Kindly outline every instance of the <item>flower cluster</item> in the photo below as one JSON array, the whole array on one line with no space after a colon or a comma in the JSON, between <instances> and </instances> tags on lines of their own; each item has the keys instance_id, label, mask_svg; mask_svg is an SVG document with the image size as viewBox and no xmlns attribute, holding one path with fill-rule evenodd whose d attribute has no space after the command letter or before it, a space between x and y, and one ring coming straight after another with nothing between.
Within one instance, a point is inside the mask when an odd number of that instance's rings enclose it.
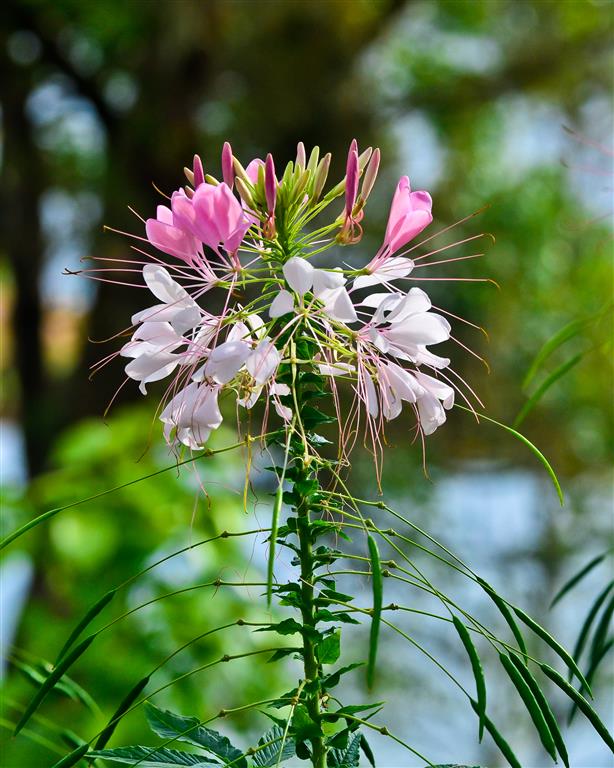
<instances>
[{"instance_id":1,"label":"flower cluster","mask_svg":"<svg viewBox=\"0 0 614 768\"><path fill-rule=\"evenodd\" d=\"M158 205L156 217L146 220L146 243L157 251L137 263L147 286L158 303L132 316L133 334L119 354L129 359L125 374L139 383L144 394L149 383L167 378L160 414L168 441L199 449L222 422L220 395L232 391L239 406L250 410L261 397L265 399L265 420L271 403L282 423L291 424L295 418L291 388L280 372L300 362L330 382L344 439L351 442L362 427L377 441L386 421L398 417L405 402L413 409L417 434L429 435L442 425L454 401L456 387L448 375L450 359L436 355L430 348L450 339L451 326L444 316L434 310L427 294L418 287L404 288L416 266L410 243L432 222L432 199L426 191L412 191L408 177L402 176L394 193L381 248L361 270L323 263L322 255L332 249L357 243L361 239L364 208L377 176L381 153L369 148L360 155L355 141L351 142L344 179L325 193L331 155L321 157L316 147L308 159L302 143L279 179L272 156L241 165L226 142L222 154L222 182L205 172L197 155L192 169L185 169L189 185L174 192L168 206ZM297 339L308 337L315 352L311 360L297 360ZM324 209L343 196L343 210L331 221L322 223ZM344 415L338 391L340 381L348 382L353 398Z\"/></svg>"}]
</instances>

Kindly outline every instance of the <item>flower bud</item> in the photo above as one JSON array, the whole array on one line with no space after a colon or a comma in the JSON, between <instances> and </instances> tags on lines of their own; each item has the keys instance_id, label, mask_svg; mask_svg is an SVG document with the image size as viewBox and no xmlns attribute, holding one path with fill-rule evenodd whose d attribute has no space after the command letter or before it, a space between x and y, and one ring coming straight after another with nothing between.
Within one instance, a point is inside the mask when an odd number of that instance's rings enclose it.
<instances>
[{"instance_id":1,"label":"flower bud","mask_svg":"<svg viewBox=\"0 0 614 768\"><path fill-rule=\"evenodd\" d=\"M264 183L265 197L268 211L270 215L273 215L275 211L277 187L277 180L275 174L275 169L272 155L269 153L266 158L264 176Z\"/></svg>"},{"instance_id":2,"label":"flower bud","mask_svg":"<svg viewBox=\"0 0 614 768\"><path fill-rule=\"evenodd\" d=\"M327 153L322 159L318 165L314 181L313 198L314 202L318 200L324 188L328 175L331 159L331 153Z\"/></svg>"},{"instance_id":3,"label":"flower bud","mask_svg":"<svg viewBox=\"0 0 614 768\"><path fill-rule=\"evenodd\" d=\"M304 145L302 141L300 141L297 146L297 150L296 159L295 165L302 170L304 170L306 165L306 156L305 149Z\"/></svg>"},{"instance_id":4,"label":"flower bud","mask_svg":"<svg viewBox=\"0 0 614 768\"><path fill-rule=\"evenodd\" d=\"M236 175L235 182L236 188L242 200L251 208L255 208L254 200L250 188L239 174Z\"/></svg>"},{"instance_id":5,"label":"flower bud","mask_svg":"<svg viewBox=\"0 0 614 768\"><path fill-rule=\"evenodd\" d=\"M356 200L358 188L359 174L359 163L357 147L357 141L353 139L349 149L346 166L345 203L345 213L346 217L350 217Z\"/></svg>"},{"instance_id":6,"label":"flower bud","mask_svg":"<svg viewBox=\"0 0 614 768\"><path fill-rule=\"evenodd\" d=\"M205 181L209 184L216 186L218 186L220 183L215 177L210 174L205 174Z\"/></svg>"},{"instance_id":7,"label":"flower bud","mask_svg":"<svg viewBox=\"0 0 614 768\"><path fill-rule=\"evenodd\" d=\"M232 189L234 182L235 174L233 166L233 158L231 146L229 142L224 142L221 159L223 181Z\"/></svg>"},{"instance_id":8,"label":"flower bud","mask_svg":"<svg viewBox=\"0 0 614 768\"><path fill-rule=\"evenodd\" d=\"M193 160L193 185L195 189L204 182L204 172L203 165L201 159L199 155L195 154Z\"/></svg>"},{"instance_id":9,"label":"flower bud","mask_svg":"<svg viewBox=\"0 0 614 768\"><path fill-rule=\"evenodd\" d=\"M374 186L378 173L380 162L380 152L379 148L375 148L365 172L360 195L360 201L364 204L368 198Z\"/></svg>"},{"instance_id":10,"label":"flower bud","mask_svg":"<svg viewBox=\"0 0 614 768\"><path fill-rule=\"evenodd\" d=\"M316 170L318 164L319 158L319 153L320 151L318 146L315 146L311 151L307 167L313 174Z\"/></svg>"},{"instance_id":11,"label":"flower bud","mask_svg":"<svg viewBox=\"0 0 614 768\"><path fill-rule=\"evenodd\" d=\"M194 185L194 174L192 170L186 167L183 168L184 174L190 185Z\"/></svg>"},{"instance_id":12,"label":"flower bud","mask_svg":"<svg viewBox=\"0 0 614 768\"><path fill-rule=\"evenodd\" d=\"M358 159L360 173L362 173L369 160L371 156L373 151L371 147L369 147L361 153Z\"/></svg>"},{"instance_id":13,"label":"flower bud","mask_svg":"<svg viewBox=\"0 0 614 768\"><path fill-rule=\"evenodd\" d=\"M252 182L244 167L241 164L239 160L235 157L233 157L233 166L235 174L235 181L239 178L243 180L244 184L248 186L248 188L253 186Z\"/></svg>"}]
</instances>

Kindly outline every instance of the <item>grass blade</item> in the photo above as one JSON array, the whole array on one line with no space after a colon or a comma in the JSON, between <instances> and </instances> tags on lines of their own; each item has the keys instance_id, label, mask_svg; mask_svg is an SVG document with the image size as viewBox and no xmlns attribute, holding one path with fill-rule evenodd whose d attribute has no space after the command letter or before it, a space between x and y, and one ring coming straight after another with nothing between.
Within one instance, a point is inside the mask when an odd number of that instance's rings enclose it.
<instances>
[{"instance_id":1,"label":"grass blade","mask_svg":"<svg viewBox=\"0 0 614 768\"><path fill-rule=\"evenodd\" d=\"M454 615L453 620L454 625L468 654L475 679L479 720L479 741L482 741L485 724L486 704L486 688L483 670L477 651L464 624L458 617Z\"/></svg>"},{"instance_id":2,"label":"grass blade","mask_svg":"<svg viewBox=\"0 0 614 768\"><path fill-rule=\"evenodd\" d=\"M584 566L567 581L556 594L552 600L549 608L552 608L574 587L589 573L607 557L611 550L609 550L594 558Z\"/></svg>"},{"instance_id":3,"label":"grass blade","mask_svg":"<svg viewBox=\"0 0 614 768\"><path fill-rule=\"evenodd\" d=\"M369 688L373 687L376 660L377 654L383 597L383 583L380 558L378 548L374 538L369 534L367 538L369 553L371 564L373 596L373 604L371 625L370 630L369 649L367 669L367 683Z\"/></svg>"},{"instance_id":4,"label":"grass blade","mask_svg":"<svg viewBox=\"0 0 614 768\"><path fill-rule=\"evenodd\" d=\"M543 663L539 665L546 676L550 679L557 685L576 703L578 708L582 711L609 748L614 754L614 741L610 733L588 701L558 672L547 664Z\"/></svg>"},{"instance_id":5,"label":"grass blade","mask_svg":"<svg viewBox=\"0 0 614 768\"><path fill-rule=\"evenodd\" d=\"M592 659L589 667L586 673L586 678L591 686L596 672L596 671L601 661L614 645L614 638L610 638L603 646L602 644L599 654L593 659ZM577 705L575 702L572 706L568 716L568 725L571 724L577 710ZM584 690L581 686L580 693Z\"/></svg>"},{"instance_id":6,"label":"grass blade","mask_svg":"<svg viewBox=\"0 0 614 768\"><path fill-rule=\"evenodd\" d=\"M500 427L514 436L530 449L543 465L551 480L555 488L561 506L564 506L564 496L558 479L554 470L544 455L530 440L513 428L480 413L476 413L477 417L483 419ZM475 413L470 409L458 404L455 407L470 413Z\"/></svg>"},{"instance_id":7,"label":"grass blade","mask_svg":"<svg viewBox=\"0 0 614 768\"><path fill-rule=\"evenodd\" d=\"M543 713L532 691L524 677L519 671L508 655L502 653L498 654L501 662L526 707L538 733L543 746L555 763L556 761L556 746L551 732L546 721Z\"/></svg>"}]
</instances>

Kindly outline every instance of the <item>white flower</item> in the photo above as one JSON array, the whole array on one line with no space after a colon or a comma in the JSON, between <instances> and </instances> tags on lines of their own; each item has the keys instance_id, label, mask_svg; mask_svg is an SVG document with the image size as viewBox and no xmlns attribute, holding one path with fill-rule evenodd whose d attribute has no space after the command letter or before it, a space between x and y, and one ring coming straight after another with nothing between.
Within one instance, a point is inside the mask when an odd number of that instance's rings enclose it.
<instances>
[{"instance_id":1,"label":"white flower","mask_svg":"<svg viewBox=\"0 0 614 768\"><path fill-rule=\"evenodd\" d=\"M223 419L217 403L219 387L192 382L172 398L163 411L160 418L165 425L164 431L167 441L171 441L171 433L176 429L176 439L191 449L200 449L208 439L211 431L217 429L221 424Z\"/></svg>"},{"instance_id":2,"label":"white flower","mask_svg":"<svg viewBox=\"0 0 614 768\"><path fill-rule=\"evenodd\" d=\"M424 388L425 392L417 401L420 424L425 435L430 435L446 421L445 410L451 409L454 403L454 389L438 379L421 372L415 372L418 383Z\"/></svg>"},{"instance_id":3,"label":"white flower","mask_svg":"<svg viewBox=\"0 0 614 768\"><path fill-rule=\"evenodd\" d=\"M358 276L353 283L354 289L359 289L378 284L386 284L396 279L407 277L414 268L414 263L411 259L404 257L393 257L373 266L373 270L368 274Z\"/></svg>"},{"instance_id":4,"label":"white flower","mask_svg":"<svg viewBox=\"0 0 614 768\"><path fill-rule=\"evenodd\" d=\"M345 286L346 280L340 270L327 270L314 268L306 259L299 257L292 257L284 264L283 271L286 282L293 291L301 297L305 295L308 291L312 291L316 299L322 302L324 312L331 318L340 322L347 323L355 322L358 318L353 304ZM275 318L293 311L294 307L294 298L289 291L281 289L271 304L269 311L270 317Z\"/></svg>"}]
</instances>

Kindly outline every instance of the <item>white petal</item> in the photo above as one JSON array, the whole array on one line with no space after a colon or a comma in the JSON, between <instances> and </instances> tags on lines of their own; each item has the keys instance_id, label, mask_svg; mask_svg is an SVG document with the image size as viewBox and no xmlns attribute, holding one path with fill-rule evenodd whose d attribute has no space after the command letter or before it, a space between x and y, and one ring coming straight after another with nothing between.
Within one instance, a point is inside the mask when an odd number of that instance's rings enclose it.
<instances>
[{"instance_id":1,"label":"white petal","mask_svg":"<svg viewBox=\"0 0 614 768\"><path fill-rule=\"evenodd\" d=\"M341 270L333 270L315 269L313 276L313 292L316 297L320 296L322 291L339 288L345 284L346 280Z\"/></svg>"},{"instance_id":2,"label":"white petal","mask_svg":"<svg viewBox=\"0 0 614 768\"><path fill-rule=\"evenodd\" d=\"M340 322L349 323L357 321L357 316L356 311L347 290L342 286L332 290L326 290L322 292L319 298L324 302L324 310L330 317Z\"/></svg>"},{"instance_id":3,"label":"white petal","mask_svg":"<svg viewBox=\"0 0 614 768\"><path fill-rule=\"evenodd\" d=\"M319 364L318 368L321 374L327 376L344 376L353 373L356 369L353 365L340 362L333 364Z\"/></svg>"},{"instance_id":4,"label":"white petal","mask_svg":"<svg viewBox=\"0 0 614 768\"><path fill-rule=\"evenodd\" d=\"M140 389L146 395L145 384L162 379L171 373L177 365L180 357L171 353L157 352L153 354L143 354L128 363L125 369L126 374L131 378L141 382Z\"/></svg>"},{"instance_id":5,"label":"white petal","mask_svg":"<svg viewBox=\"0 0 614 768\"><path fill-rule=\"evenodd\" d=\"M387 319L390 323L400 322L410 316L415 314L428 312L432 306L430 299L426 293L419 288L414 287L406 294L388 316Z\"/></svg>"},{"instance_id":6,"label":"white petal","mask_svg":"<svg viewBox=\"0 0 614 768\"><path fill-rule=\"evenodd\" d=\"M289 287L301 296L311 289L313 282L314 267L305 259L301 257L292 257L283 265L283 273Z\"/></svg>"},{"instance_id":7,"label":"white petal","mask_svg":"<svg viewBox=\"0 0 614 768\"><path fill-rule=\"evenodd\" d=\"M266 332L266 327L264 322L260 316L256 313L252 313L247 316L245 320L246 323L258 340L263 338Z\"/></svg>"},{"instance_id":8,"label":"white petal","mask_svg":"<svg viewBox=\"0 0 614 768\"><path fill-rule=\"evenodd\" d=\"M276 318L289 313L293 311L294 307L294 299L291 293L285 290L281 290L274 299L269 309L269 316L272 318Z\"/></svg>"},{"instance_id":9,"label":"white petal","mask_svg":"<svg viewBox=\"0 0 614 768\"><path fill-rule=\"evenodd\" d=\"M274 402L274 406L277 413L284 421L291 421L293 413L291 409L287 406L282 405L275 397Z\"/></svg>"},{"instance_id":10,"label":"white petal","mask_svg":"<svg viewBox=\"0 0 614 768\"><path fill-rule=\"evenodd\" d=\"M445 422L446 418L444 409L438 399L433 395L428 392L419 399L417 404L420 423L423 431L425 435L429 435L435 432L437 428Z\"/></svg>"},{"instance_id":11,"label":"white petal","mask_svg":"<svg viewBox=\"0 0 614 768\"><path fill-rule=\"evenodd\" d=\"M443 406L448 410L453 407L455 393L453 388L441 380L420 372L416 372L416 377L420 385L439 400L443 401Z\"/></svg>"},{"instance_id":12,"label":"white petal","mask_svg":"<svg viewBox=\"0 0 614 768\"><path fill-rule=\"evenodd\" d=\"M143 276L146 283L153 294L161 301L168 304L178 302L190 297L186 291L176 282L171 277L169 273L164 267L154 264L148 264L143 267Z\"/></svg>"},{"instance_id":13,"label":"white petal","mask_svg":"<svg viewBox=\"0 0 614 768\"><path fill-rule=\"evenodd\" d=\"M270 384L269 391L271 395L285 396L289 395L291 391L289 386L287 384L274 382L276 383Z\"/></svg>"},{"instance_id":14,"label":"white petal","mask_svg":"<svg viewBox=\"0 0 614 768\"><path fill-rule=\"evenodd\" d=\"M270 340L264 340L258 346L248 357L246 363L246 367L249 372L259 384L263 384L274 374L281 360L281 355Z\"/></svg>"},{"instance_id":15,"label":"white petal","mask_svg":"<svg viewBox=\"0 0 614 768\"><path fill-rule=\"evenodd\" d=\"M362 379L364 387L363 389L362 396L367 407L368 412L373 418L377 417L379 411L377 393L371 376L368 372L364 371L362 373Z\"/></svg>"},{"instance_id":16,"label":"white petal","mask_svg":"<svg viewBox=\"0 0 614 768\"><path fill-rule=\"evenodd\" d=\"M214 349L211 353L205 367L205 375L212 378L217 382L221 384L229 382L237 373L245 362L251 350L249 344L242 341L229 341L221 344Z\"/></svg>"},{"instance_id":17,"label":"white petal","mask_svg":"<svg viewBox=\"0 0 614 768\"><path fill-rule=\"evenodd\" d=\"M387 332L388 339L402 347L411 344L427 345L439 343L447 340L450 336L451 326L445 318L432 312L426 312L413 315L400 322L393 325Z\"/></svg>"}]
</instances>

